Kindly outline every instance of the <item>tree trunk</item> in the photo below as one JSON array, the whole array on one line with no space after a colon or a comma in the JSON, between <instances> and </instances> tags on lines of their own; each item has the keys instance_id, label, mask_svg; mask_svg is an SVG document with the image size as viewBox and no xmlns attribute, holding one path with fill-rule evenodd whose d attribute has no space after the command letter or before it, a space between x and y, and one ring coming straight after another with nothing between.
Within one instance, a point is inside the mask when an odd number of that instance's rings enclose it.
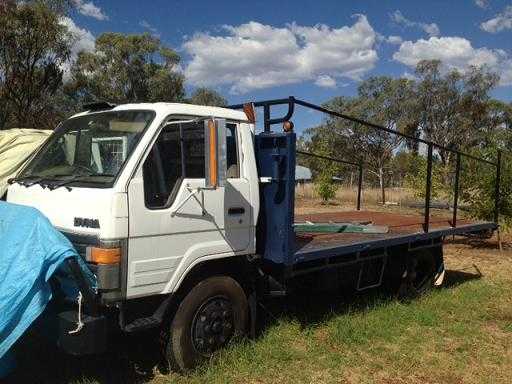
<instances>
[{"instance_id":1,"label":"tree trunk","mask_svg":"<svg viewBox=\"0 0 512 384\"><path fill-rule=\"evenodd\" d=\"M385 205L386 197L385 199L385 195L384 176L384 172L382 167L380 167L379 170L379 182L381 190L381 194L382 204Z\"/></svg>"}]
</instances>

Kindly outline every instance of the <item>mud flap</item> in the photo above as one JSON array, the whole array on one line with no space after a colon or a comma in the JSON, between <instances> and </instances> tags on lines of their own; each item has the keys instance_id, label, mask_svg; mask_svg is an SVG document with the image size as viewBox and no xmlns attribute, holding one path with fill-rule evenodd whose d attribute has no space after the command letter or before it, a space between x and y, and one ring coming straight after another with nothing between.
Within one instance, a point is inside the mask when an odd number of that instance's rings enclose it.
<instances>
[{"instance_id":1,"label":"mud flap","mask_svg":"<svg viewBox=\"0 0 512 384\"><path fill-rule=\"evenodd\" d=\"M432 284L436 287L438 287L442 286L443 283L445 278L445 269L444 262L442 261L434 277L434 284Z\"/></svg>"}]
</instances>

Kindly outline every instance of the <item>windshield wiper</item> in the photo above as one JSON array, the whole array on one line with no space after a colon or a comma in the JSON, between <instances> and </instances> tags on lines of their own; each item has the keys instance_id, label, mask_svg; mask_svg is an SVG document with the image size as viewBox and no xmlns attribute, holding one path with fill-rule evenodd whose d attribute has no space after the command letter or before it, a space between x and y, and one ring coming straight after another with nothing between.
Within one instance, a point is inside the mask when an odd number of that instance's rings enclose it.
<instances>
[{"instance_id":1,"label":"windshield wiper","mask_svg":"<svg viewBox=\"0 0 512 384\"><path fill-rule=\"evenodd\" d=\"M61 187L65 186L67 190L69 191L73 190L68 186L66 186L68 184L78 180L84 177L89 177L90 175L86 174L88 175L73 175L68 179L63 180L59 182L51 184L49 182L47 185L49 190L53 191L54 190Z\"/></svg>"},{"instance_id":2,"label":"windshield wiper","mask_svg":"<svg viewBox=\"0 0 512 384\"><path fill-rule=\"evenodd\" d=\"M42 188L47 188L53 190L66 185L73 182L78 181L93 176L98 176L113 177L116 175L108 174L102 174L90 172L86 174L57 174L45 176L34 175L12 178L7 181L10 186L14 183L17 183L23 186L28 187L32 186L36 184L41 184ZM57 177L69 177L62 180L53 180L57 182L54 182L51 180ZM71 190L70 186L65 188L69 191ZM45 181L45 183L41 182Z\"/></svg>"},{"instance_id":3,"label":"windshield wiper","mask_svg":"<svg viewBox=\"0 0 512 384\"><path fill-rule=\"evenodd\" d=\"M17 183L23 186L28 187L29 187L35 184L39 183L44 180L44 177L33 175L29 175L31 176L18 177L9 179L7 182L10 185L14 184L12 183ZM26 181L29 180L31 181Z\"/></svg>"},{"instance_id":4,"label":"windshield wiper","mask_svg":"<svg viewBox=\"0 0 512 384\"><path fill-rule=\"evenodd\" d=\"M93 176L109 176L113 177L114 175L107 174L89 173L88 174L84 174L68 175L72 177L69 178L56 183L51 184L47 184L48 188L51 190L57 189L57 188L65 186L68 191L71 191L71 189L67 184L87 178ZM69 176L67 175L55 175L52 177L59 176Z\"/></svg>"}]
</instances>

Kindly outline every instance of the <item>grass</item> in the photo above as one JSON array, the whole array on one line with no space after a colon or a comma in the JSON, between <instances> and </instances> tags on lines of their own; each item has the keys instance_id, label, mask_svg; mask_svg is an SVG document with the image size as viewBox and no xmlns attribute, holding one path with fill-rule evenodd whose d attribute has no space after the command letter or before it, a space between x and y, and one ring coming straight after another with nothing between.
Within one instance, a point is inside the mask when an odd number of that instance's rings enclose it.
<instances>
[{"instance_id":1,"label":"grass","mask_svg":"<svg viewBox=\"0 0 512 384\"><path fill-rule=\"evenodd\" d=\"M512 383L512 250L506 247L503 253L497 252L495 242L475 244L454 244L447 247L447 266L449 270L445 287L408 303L400 302L376 292L358 296L324 295L295 297L283 302L268 303L271 321L257 341L245 341L220 352L209 362L187 375L160 373L155 367L155 348L148 334L122 340L117 348L102 356L85 358L73 358L61 354L47 345L37 343L28 337L20 348L20 364L17 375L12 380L16 383L189 383L380 383Z\"/></svg>"},{"instance_id":2,"label":"grass","mask_svg":"<svg viewBox=\"0 0 512 384\"><path fill-rule=\"evenodd\" d=\"M414 191L406 188L392 187L394 188L386 188L386 202L399 205L406 205L420 201L422 199L417 199L414 195ZM336 197L332 200L341 204L341 203L348 206L355 207L357 199L357 185L353 186L340 185L336 192ZM381 190L378 188L374 188L364 187L362 191L362 202L363 206L372 206L381 205ZM297 184L295 196L299 199L316 200L320 200L320 197L315 189L315 183Z\"/></svg>"},{"instance_id":3,"label":"grass","mask_svg":"<svg viewBox=\"0 0 512 384\"><path fill-rule=\"evenodd\" d=\"M338 189L335 197L325 204L315 191L314 184L309 183L296 186L295 195L295 215L342 211L352 211L356 210L357 191L356 187L352 187L341 185ZM408 188L386 188L386 205L381 204L380 188L367 188L363 190L361 206L361 210L386 212L422 216L424 215L424 201L415 197L413 191ZM439 208L431 207L430 212L431 217L451 219L453 214L451 210ZM471 218L467 211L459 208L457 218L460 219L469 219ZM438 203L443 201L433 201L433 203Z\"/></svg>"},{"instance_id":4,"label":"grass","mask_svg":"<svg viewBox=\"0 0 512 384\"><path fill-rule=\"evenodd\" d=\"M506 305L507 284L503 282L485 282L480 280L466 283L462 286L435 292L419 300L407 304L381 298L350 309L347 313L327 312L323 320L311 323L305 323L293 317L280 321L270 329L258 343L241 346L237 346L219 356L214 362L180 382L200 383L204 382L223 383L227 382L242 383L248 382L261 383L391 383L498 382L499 375L503 375L503 382L511 382L512 376L506 369L512 367L512 357L508 351L512 336L508 330L511 312L501 312L502 306Z\"/></svg>"}]
</instances>

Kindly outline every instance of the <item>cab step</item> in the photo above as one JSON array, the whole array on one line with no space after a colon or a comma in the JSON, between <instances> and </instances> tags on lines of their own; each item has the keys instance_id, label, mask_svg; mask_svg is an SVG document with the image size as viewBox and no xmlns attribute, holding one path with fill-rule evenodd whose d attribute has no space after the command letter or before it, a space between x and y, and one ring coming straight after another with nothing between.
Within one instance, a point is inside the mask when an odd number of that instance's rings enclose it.
<instances>
[{"instance_id":1,"label":"cab step","mask_svg":"<svg viewBox=\"0 0 512 384\"><path fill-rule=\"evenodd\" d=\"M124 326L124 331L129 333L137 331L145 330L155 328L161 325L161 320L153 316L149 316L151 317L140 318L135 320L128 324Z\"/></svg>"}]
</instances>

